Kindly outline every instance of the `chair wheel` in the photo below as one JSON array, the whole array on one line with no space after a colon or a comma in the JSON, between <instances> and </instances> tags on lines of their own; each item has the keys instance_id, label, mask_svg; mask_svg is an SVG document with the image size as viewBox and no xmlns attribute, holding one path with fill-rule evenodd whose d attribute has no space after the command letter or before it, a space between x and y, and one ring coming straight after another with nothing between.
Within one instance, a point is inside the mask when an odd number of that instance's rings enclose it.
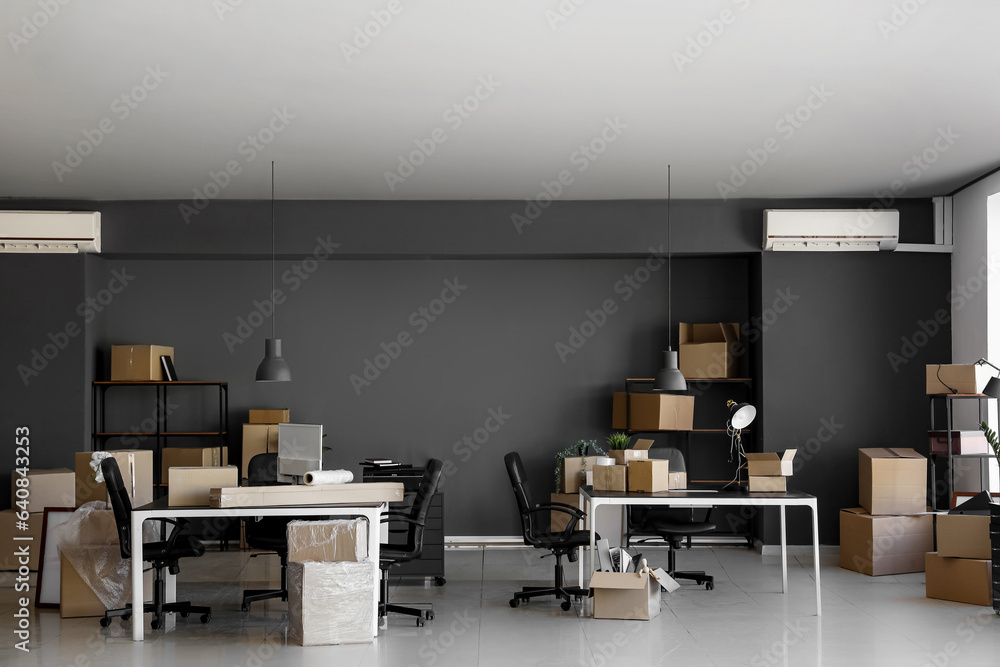
<instances>
[{"instance_id":1,"label":"chair wheel","mask_svg":"<svg viewBox=\"0 0 1000 667\"><path fill-rule=\"evenodd\" d=\"M243 602L241 606L241 610L244 612L248 612L250 609L250 603L248 602Z\"/></svg>"},{"instance_id":2,"label":"chair wheel","mask_svg":"<svg viewBox=\"0 0 1000 667\"><path fill-rule=\"evenodd\" d=\"M211 620L211 616L210 612L205 614L201 615L200 620L202 624L206 624Z\"/></svg>"},{"instance_id":3,"label":"chair wheel","mask_svg":"<svg viewBox=\"0 0 1000 667\"><path fill-rule=\"evenodd\" d=\"M433 611L428 611L425 616L426 620L434 620L435 616Z\"/></svg>"},{"instance_id":4,"label":"chair wheel","mask_svg":"<svg viewBox=\"0 0 1000 667\"><path fill-rule=\"evenodd\" d=\"M422 627L426 624L423 618L417 617L416 622L417 627Z\"/></svg>"},{"instance_id":5,"label":"chair wheel","mask_svg":"<svg viewBox=\"0 0 1000 667\"><path fill-rule=\"evenodd\" d=\"M707 582L705 586L706 586L706 590L714 590L714 583L712 582Z\"/></svg>"},{"instance_id":6,"label":"chair wheel","mask_svg":"<svg viewBox=\"0 0 1000 667\"><path fill-rule=\"evenodd\" d=\"M111 624L111 620L110 618L105 616L100 619L100 623L101 627L107 627Z\"/></svg>"},{"instance_id":7,"label":"chair wheel","mask_svg":"<svg viewBox=\"0 0 1000 667\"><path fill-rule=\"evenodd\" d=\"M189 614L187 613L189 612L180 612L181 619L182 618L187 618Z\"/></svg>"},{"instance_id":8,"label":"chair wheel","mask_svg":"<svg viewBox=\"0 0 1000 667\"><path fill-rule=\"evenodd\" d=\"M161 624L160 620L154 619L151 623L151 628L155 630L160 628Z\"/></svg>"},{"instance_id":9,"label":"chair wheel","mask_svg":"<svg viewBox=\"0 0 1000 667\"><path fill-rule=\"evenodd\" d=\"M566 611L570 610L570 609L572 605L570 601L568 600L564 600L561 604L561 606L562 610Z\"/></svg>"},{"instance_id":10,"label":"chair wheel","mask_svg":"<svg viewBox=\"0 0 1000 667\"><path fill-rule=\"evenodd\" d=\"M520 600L517 598L512 598L509 602L509 606L512 608L516 608L519 606Z\"/></svg>"},{"instance_id":11,"label":"chair wheel","mask_svg":"<svg viewBox=\"0 0 1000 667\"><path fill-rule=\"evenodd\" d=\"M123 622L130 620L131 616L130 612L129 614L125 614L121 617Z\"/></svg>"},{"instance_id":12,"label":"chair wheel","mask_svg":"<svg viewBox=\"0 0 1000 667\"><path fill-rule=\"evenodd\" d=\"M446 584L446 580L445 577L435 577L435 584L438 586L442 586Z\"/></svg>"}]
</instances>

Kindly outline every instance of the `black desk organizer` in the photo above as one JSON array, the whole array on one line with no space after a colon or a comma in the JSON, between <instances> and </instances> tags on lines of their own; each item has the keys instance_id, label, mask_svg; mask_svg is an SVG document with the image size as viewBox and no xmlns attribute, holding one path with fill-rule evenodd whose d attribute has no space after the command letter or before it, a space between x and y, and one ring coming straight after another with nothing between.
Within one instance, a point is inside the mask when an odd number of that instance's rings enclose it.
<instances>
[{"instance_id":1,"label":"black desk organizer","mask_svg":"<svg viewBox=\"0 0 1000 667\"><path fill-rule=\"evenodd\" d=\"M435 584L439 586L446 584L444 573L444 504L443 493L439 492L434 494L428 514L424 533L422 553L420 558L392 568L389 572L390 577L418 578L433 578ZM407 507L412 503L424 472L424 468L409 466L377 467L365 466L362 470L362 482L400 482L404 484L404 500L402 504ZM390 510L399 509L398 504L392 503Z\"/></svg>"}]
</instances>

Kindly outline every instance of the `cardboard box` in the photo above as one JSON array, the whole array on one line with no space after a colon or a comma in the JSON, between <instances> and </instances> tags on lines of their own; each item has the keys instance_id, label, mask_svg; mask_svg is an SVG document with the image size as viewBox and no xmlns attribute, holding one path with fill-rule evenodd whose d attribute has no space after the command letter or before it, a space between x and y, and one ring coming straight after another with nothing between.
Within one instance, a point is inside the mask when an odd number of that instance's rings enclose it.
<instances>
[{"instance_id":1,"label":"cardboard box","mask_svg":"<svg viewBox=\"0 0 1000 667\"><path fill-rule=\"evenodd\" d=\"M630 460L644 459L648 458L648 452L654 443L652 439L638 439L632 447L624 450L610 450L609 455L614 458L617 465L627 465Z\"/></svg>"},{"instance_id":2,"label":"cardboard box","mask_svg":"<svg viewBox=\"0 0 1000 667\"><path fill-rule=\"evenodd\" d=\"M736 346L739 341L739 323L690 324L681 322L679 326L679 370L688 379L707 378L728 378L737 376L737 363Z\"/></svg>"},{"instance_id":3,"label":"cardboard box","mask_svg":"<svg viewBox=\"0 0 1000 667\"><path fill-rule=\"evenodd\" d=\"M935 514L936 522L937 553L941 557L967 558L986 560L991 559L990 524L990 516L947 514Z\"/></svg>"},{"instance_id":4,"label":"cardboard box","mask_svg":"<svg viewBox=\"0 0 1000 667\"><path fill-rule=\"evenodd\" d=\"M668 474L669 484L669 490L683 490L687 488L687 477L686 472L671 472Z\"/></svg>"},{"instance_id":5,"label":"cardboard box","mask_svg":"<svg viewBox=\"0 0 1000 667\"><path fill-rule=\"evenodd\" d=\"M106 610L105 606L94 592L86 583L74 567L70 563L65 556L60 554L60 618L71 618L103 616ZM144 602L151 602L153 598L153 569L144 572L143 579L143 592ZM131 603L131 595L127 603Z\"/></svg>"},{"instance_id":6,"label":"cardboard box","mask_svg":"<svg viewBox=\"0 0 1000 667\"><path fill-rule=\"evenodd\" d=\"M867 448L859 450L859 493L860 503L871 515L903 515L924 512L927 505L927 460L913 449L891 448Z\"/></svg>"},{"instance_id":7,"label":"cardboard box","mask_svg":"<svg viewBox=\"0 0 1000 667\"><path fill-rule=\"evenodd\" d=\"M749 492L784 492L787 490L786 485L786 476L759 476L749 475Z\"/></svg>"},{"instance_id":8,"label":"cardboard box","mask_svg":"<svg viewBox=\"0 0 1000 667\"><path fill-rule=\"evenodd\" d=\"M375 589L377 565L367 560L363 562L289 562L287 568L288 613L289 617L288 633L292 642L305 646L350 643L372 643L373 607L372 601Z\"/></svg>"},{"instance_id":9,"label":"cardboard box","mask_svg":"<svg viewBox=\"0 0 1000 667\"><path fill-rule=\"evenodd\" d=\"M554 533L564 531L572 517L570 514L560 511L550 510L550 531ZM579 494L554 494L550 494L550 502L567 504L575 508L579 508ZM583 528L583 521L579 521L577 525L578 530Z\"/></svg>"},{"instance_id":10,"label":"cardboard box","mask_svg":"<svg viewBox=\"0 0 1000 667\"><path fill-rule=\"evenodd\" d=\"M224 446L217 447L164 447L162 451L161 466L161 476L163 483L170 485L170 469L176 467L216 467L229 465L228 452L228 447Z\"/></svg>"},{"instance_id":11,"label":"cardboard box","mask_svg":"<svg viewBox=\"0 0 1000 667\"><path fill-rule=\"evenodd\" d=\"M174 467L168 490L168 502L170 506L209 506L210 492L211 488L232 487L239 485L239 470L234 466L214 466L212 467Z\"/></svg>"},{"instance_id":12,"label":"cardboard box","mask_svg":"<svg viewBox=\"0 0 1000 667\"><path fill-rule=\"evenodd\" d=\"M593 609L593 617L607 619L650 620L660 614L660 585L655 579L644 573L594 572L590 582L590 595L594 598Z\"/></svg>"},{"instance_id":13,"label":"cardboard box","mask_svg":"<svg viewBox=\"0 0 1000 667\"><path fill-rule=\"evenodd\" d=\"M749 476L791 476L793 472L793 460L797 449L787 449L781 454L774 452L747 452L746 456Z\"/></svg>"},{"instance_id":14,"label":"cardboard box","mask_svg":"<svg viewBox=\"0 0 1000 667\"><path fill-rule=\"evenodd\" d=\"M175 361L173 347L154 345L112 345L111 381L164 381L160 359L165 354Z\"/></svg>"},{"instance_id":15,"label":"cardboard box","mask_svg":"<svg viewBox=\"0 0 1000 667\"><path fill-rule=\"evenodd\" d=\"M627 466L623 465L598 465L593 467L593 487L595 491L618 491L625 492L627 489Z\"/></svg>"},{"instance_id":16,"label":"cardboard box","mask_svg":"<svg viewBox=\"0 0 1000 667\"><path fill-rule=\"evenodd\" d=\"M135 507L137 497L142 504L153 500L153 452L149 450L112 450L107 452L117 460L127 492ZM75 494L76 506L93 501L107 501L106 484L95 482L95 472L90 465L93 452L78 452L75 456Z\"/></svg>"},{"instance_id":17,"label":"cardboard box","mask_svg":"<svg viewBox=\"0 0 1000 667\"><path fill-rule=\"evenodd\" d=\"M617 429L649 432L664 430L689 430L693 429L694 396L659 393L629 393L629 423L626 427L626 396L624 392L614 392L613 400L612 428Z\"/></svg>"},{"instance_id":18,"label":"cardboard box","mask_svg":"<svg viewBox=\"0 0 1000 667\"><path fill-rule=\"evenodd\" d=\"M643 492L652 493L669 490L670 486L669 471L669 461L657 459L641 459L628 462L628 491L633 492Z\"/></svg>"},{"instance_id":19,"label":"cardboard box","mask_svg":"<svg viewBox=\"0 0 1000 667\"><path fill-rule=\"evenodd\" d=\"M936 551L925 554L925 583L926 597L984 606L992 606L992 564L991 560L941 557Z\"/></svg>"},{"instance_id":20,"label":"cardboard box","mask_svg":"<svg viewBox=\"0 0 1000 667\"><path fill-rule=\"evenodd\" d=\"M367 559L368 541L367 524L363 519L346 519L315 521L291 521L287 527L288 562L316 561L321 562L357 562Z\"/></svg>"},{"instance_id":21,"label":"cardboard box","mask_svg":"<svg viewBox=\"0 0 1000 667\"><path fill-rule=\"evenodd\" d=\"M258 424L244 424L242 439L242 460L240 470L241 477L246 477L249 462L256 454L278 452L278 425Z\"/></svg>"},{"instance_id":22,"label":"cardboard box","mask_svg":"<svg viewBox=\"0 0 1000 667\"><path fill-rule=\"evenodd\" d=\"M873 516L860 507L843 509L840 513L840 567L873 576L924 571L924 554L933 549L933 517L928 514L909 516Z\"/></svg>"},{"instance_id":23,"label":"cardboard box","mask_svg":"<svg viewBox=\"0 0 1000 667\"><path fill-rule=\"evenodd\" d=\"M21 498L17 495L18 488L27 488L27 511L31 513L42 513L45 507L66 507L73 506L75 501L75 475L73 471L66 468L48 469L29 470L27 474L29 487L21 487L17 485L17 480L22 479L22 475L12 472L11 478L11 508L22 509L17 503Z\"/></svg>"},{"instance_id":24,"label":"cardboard box","mask_svg":"<svg viewBox=\"0 0 1000 667\"><path fill-rule=\"evenodd\" d=\"M983 431L952 431L952 454L993 454L992 450ZM929 431L930 454L947 455L948 445L948 431Z\"/></svg>"},{"instance_id":25,"label":"cardboard box","mask_svg":"<svg viewBox=\"0 0 1000 667\"><path fill-rule=\"evenodd\" d=\"M601 460L609 460L609 458L602 455L591 455L584 457L566 457L560 460L563 470L563 488L559 490L567 494L577 494L581 485L586 483L586 473L592 471L595 464L601 463Z\"/></svg>"},{"instance_id":26,"label":"cardboard box","mask_svg":"<svg viewBox=\"0 0 1000 667\"><path fill-rule=\"evenodd\" d=\"M250 409L248 422L252 424L277 424L290 422L290 409L286 408L280 409Z\"/></svg>"},{"instance_id":27,"label":"cardboard box","mask_svg":"<svg viewBox=\"0 0 1000 667\"><path fill-rule=\"evenodd\" d=\"M294 505L312 505L399 502L403 502L403 484L396 482L373 482L323 485L291 485L211 488L209 506L218 508L235 507L260 507Z\"/></svg>"},{"instance_id":28,"label":"cardboard box","mask_svg":"<svg viewBox=\"0 0 1000 667\"><path fill-rule=\"evenodd\" d=\"M21 547L28 546L28 566L30 570L37 571L41 546L43 513L30 514L28 518L28 530L17 530L17 510L9 509L0 511L0 570L18 570L20 566L19 557L16 553ZM30 537L32 540L15 540L15 537Z\"/></svg>"},{"instance_id":29,"label":"cardboard box","mask_svg":"<svg viewBox=\"0 0 1000 667\"><path fill-rule=\"evenodd\" d=\"M942 364L927 364L926 369L926 394L951 394L956 392L960 394L979 394L991 376L989 369L973 364L956 365Z\"/></svg>"}]
</instances>

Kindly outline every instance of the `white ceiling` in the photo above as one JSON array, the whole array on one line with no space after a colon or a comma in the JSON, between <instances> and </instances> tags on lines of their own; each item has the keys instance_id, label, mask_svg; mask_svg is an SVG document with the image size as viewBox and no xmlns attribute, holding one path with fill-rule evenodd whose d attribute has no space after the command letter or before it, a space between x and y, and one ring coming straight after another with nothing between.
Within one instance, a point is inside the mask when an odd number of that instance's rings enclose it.
<instances>
[{"instance_id":1,"label":"white ceiling","mask_svg":"<svg viewBox=\"0 0 1000 667\"><path fill-rule=\"evenodd\" d=\"M1000 52L995 41L1000 23L1000 2L964 0L726 0L704 1L497 0L493 2L412 0L213 0L3 0L0 11L0 197L115 199L189 199L231 160L240 172L214 195L225 198L267 198L270 160L276 161L277 197L312 199L520 199L536 196L565 169L562 199L663 198L667 163L673 164L673 197L714 199L733 168L767 144L774 152L730 197L869 197L893 184L906 196L940 196L1000 163ZM438 127L444 139L416 170L390 191L384 175ZM251 162L240 143L267 126L276 108L295 116ZM342 50L373 19L372 11L392 18L349 63ZM448 109L474 93L483 78L499 83L458 126ZM590 162L575 151L600 135L610 119L624 125L603 153ZM817 88L830 93L798 128L779 121L806 103ZM96 144L73 170L57 174L53 163L67 161L67 146ZM117 98L145 82L150 89L130 112ZM708 46L691 62L678 64L674 57L699 39ZM924 153L935 161L922 168L910 160ZM159 83L147 76L147 67L167 73ZM59 7L51 18L40 13L44 4ZM97 140L102 121L114 130Z\"/></svg>"}]
</instances>

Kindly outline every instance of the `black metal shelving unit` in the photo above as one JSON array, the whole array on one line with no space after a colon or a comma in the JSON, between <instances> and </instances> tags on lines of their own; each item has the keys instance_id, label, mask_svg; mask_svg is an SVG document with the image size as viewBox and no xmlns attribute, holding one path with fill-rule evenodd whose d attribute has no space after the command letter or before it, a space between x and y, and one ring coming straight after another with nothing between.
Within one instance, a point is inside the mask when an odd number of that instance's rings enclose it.
<instances>
[{"instance_id":1,"label":"black metal shelving unit","mask_svg":"<svg viewBox=\"0 0 1000 667\"><path fill-rule=\"evenodd\" d=\"M945 430L947 434L947 450L945 455L929 453L931 486L933 496L932 500L934 509L950 509L952 494L954 490L954 470L952 464L952 458L983 458L988 459L993 457L994 453L978 454L952 454L952 433L954 429L953 418L953 400L978 400L979 422L986 421L989 402L998 399L984 394L932 394L928 395L930 407L930 431L941 431L935 427L936 401L944 401L945 417ZM941 499L937 491L937 461L943 457L946 461L946 487L944 497L944 507L941 506ZM977 422L976 429L980 428Z\"/></svg>"}]
</instances>

